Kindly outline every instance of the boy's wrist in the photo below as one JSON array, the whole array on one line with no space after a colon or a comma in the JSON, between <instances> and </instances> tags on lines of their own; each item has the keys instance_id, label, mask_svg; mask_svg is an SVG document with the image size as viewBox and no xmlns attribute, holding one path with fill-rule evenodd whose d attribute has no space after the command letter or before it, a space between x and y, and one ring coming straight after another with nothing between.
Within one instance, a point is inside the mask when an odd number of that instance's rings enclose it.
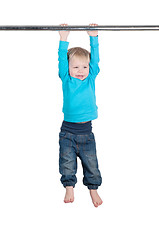
<instances>
[{"instance_id":1,"label":"boy's wrist","mask_svg":"<svg viewBox=\"0 0 159 240\"><path fill-rule=\"evenodd\" d=\"M67 43L67 38L60 38L60 41L66 41Z\"/></svg>"},{"instance_id":2,"label":"boy's wrist","mask_svg":"<svg viewBox=\"0 0 159 240\"><path fill-rule=\"evenodd\" d=\"M93 37L94 38L98 37L98 35L94 36L90 36L88 37Z\"/></svg>"}]
</instances>

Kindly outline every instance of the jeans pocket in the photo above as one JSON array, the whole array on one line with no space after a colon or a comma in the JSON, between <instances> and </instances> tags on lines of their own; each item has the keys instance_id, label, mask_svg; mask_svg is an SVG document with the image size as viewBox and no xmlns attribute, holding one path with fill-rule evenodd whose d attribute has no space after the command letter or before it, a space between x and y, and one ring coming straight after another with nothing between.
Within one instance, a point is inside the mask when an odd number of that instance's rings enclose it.
<instances>
[{"instance_id":1,"label":"jeans pocket","mask_svg":"<svg viewBox=\"0 0 159 240\"><path fill-rule=\"evenodd\" d=\"M92 157L96 158L96 145L94 135L93 133L92 133L88 135L86 143L84 145L84 149L83 147L84 153L87 157Z\"/></svg>"},{"instance_id":2,"label":"jeans pocket","mask_svg":"<svg viewBox=\"0 0 159 240\"><path fill-rule=\"evenodd\" d=\"M59 135L59 139L60 151L60 155L61 157L68 156L72 150L71 151L72 147L72 142L71 138L68 133L64 132L60 132Z\"/></svg>"},{"instance_id":3,"label":"jeans pocket","mask_svg":"<svg viewBox=\"0 0 159 240\"><path fill-rule=\"evenodd\" d=\"M93 141L95 141L94 134L92 133L91 132L88 136L88 140Z\"/></svg>"},{"instance_id":4,"label":"jeans pocket","mask_svg":"<svg viewBox=\"0 0 159 240\"><path fill-rule=\"evenodd\" d=\"M66 132L60 132L59 135L59 140L61 140L65 138L66 136Z\"/></svg>"}]
</instances>

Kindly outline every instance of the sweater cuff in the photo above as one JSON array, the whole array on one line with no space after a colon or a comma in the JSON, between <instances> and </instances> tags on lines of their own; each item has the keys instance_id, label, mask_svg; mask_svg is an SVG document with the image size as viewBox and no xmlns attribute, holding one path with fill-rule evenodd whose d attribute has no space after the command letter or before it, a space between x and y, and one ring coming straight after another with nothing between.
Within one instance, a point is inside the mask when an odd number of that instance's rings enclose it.
<instances>
[{"instance_id":1,"label":"sweater cuff","mask_svg":"<svg viewBox=\"0 0 159 240\"><path fill-rule=\"evenodd\" d=\"M90 36L90 45L93 46L97 46L99 44L98 41L98 34L96 37L92 36Z\"/></svg>"},{"instance_id":2,"label":"sweater cuff","mask_svg":"<svg viewBox=\"0 0 159 240\"><path fill-rule=\"evenodd\" d=\"M60 41L59 44L59 49L66 49L67 51L69 43L70 42L64 41Z\"/></svg>"}]
</instances>

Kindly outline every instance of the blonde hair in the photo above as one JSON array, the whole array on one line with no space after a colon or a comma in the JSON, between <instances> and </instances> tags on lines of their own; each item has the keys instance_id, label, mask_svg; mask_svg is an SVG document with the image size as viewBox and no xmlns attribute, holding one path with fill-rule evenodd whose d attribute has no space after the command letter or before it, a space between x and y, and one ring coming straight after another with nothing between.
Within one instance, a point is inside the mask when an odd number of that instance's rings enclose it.
<instances>
[{"instance_id":1,"label":"blonde hair","mask_svg":"<svg viewBox=\"0 0 159 240\"><path fill-rule=\"evenodd\" d=\"M80 47L73 47L75 48L70 48L67 53L68 59L69 60L74 56L81 57L85 57L89 59L90 61L90 52L85 49L84 49Z\"/></svg>"}]
</instances>

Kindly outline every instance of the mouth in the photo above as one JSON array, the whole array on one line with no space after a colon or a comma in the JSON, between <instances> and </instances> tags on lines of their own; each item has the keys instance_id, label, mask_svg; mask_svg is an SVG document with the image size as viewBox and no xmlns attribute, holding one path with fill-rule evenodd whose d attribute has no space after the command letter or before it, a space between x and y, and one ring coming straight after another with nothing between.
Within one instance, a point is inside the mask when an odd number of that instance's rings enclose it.
<instances>
[{"instance_id":1,"label":"mouth","mask_svg":"<svg viewBox=\"0 0 159 240\"><path fill-rule=\"evenodd\" d=\"M76 78L81 79L85 78L84 77L84 75L76 75Z\"/></svg>"}]
</instances>

